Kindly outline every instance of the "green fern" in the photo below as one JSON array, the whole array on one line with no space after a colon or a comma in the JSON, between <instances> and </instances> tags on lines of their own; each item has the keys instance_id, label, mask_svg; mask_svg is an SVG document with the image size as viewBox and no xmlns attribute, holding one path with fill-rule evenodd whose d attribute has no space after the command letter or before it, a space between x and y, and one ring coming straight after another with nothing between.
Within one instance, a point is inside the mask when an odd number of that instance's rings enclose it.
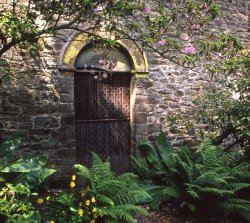
<instances>
[{"instance_id":1,"label":"green fern","mask_svg":"<svg viewBox=\"0 0 250 223\"><path fill-rule=\"evenodd\" d=\"M140 148L145 157L133 157L132 163L135 173L139 173L139 175L144 182L145 188L149 193L153 199L149 203L150 207L158 210L162 202L174 199L180 203L180 207L188 209L192 211L204 210L204 213L211 212L211 214L221 211L225 214L236 213L249 220L250 211L249 206L250 199L249 195L250 191L250 162L245 160L243 156L238 152L224 152L221 147L213 145L210 140L204 140L199 149L195 153L191 153L186 147L179 150L174 150L171 146L164 133L160 133L155 148L148 142L144 140L140 145ZM211 205L215 205L217 208L213 209Z\"/></svg>"},{"instance_id":2,"label":"green fern","mask_svg":"<svg viewBox=\"0 0 250 223\"><path fill-rule=\"evenodd\" d=\"M247 218L245 219L249 221L250 221L250 214L249 216L250 210L250 201L243 199L235 198L231 198L217 204L218 208L222 210L225 214L226 215L228 215L232 213L242 213L243 217Z\"/></svg>"},{"instance_id":3,"label":"green fern","mask_svg":"<svg viewBox=\"0 0 250 223\"><path fill-rule=\"evenodd\" d=\"M110 162L104 162L99 158L97 154L92 153L93 160L93 164L91 168L88 168L79 164L76 164L75 167L77 170L78 174L82 179L87 187L89 187L88 191L92 193L97 199L97 211L96 213L98 217L104 219L105 223L112 222L135 222L133 217L135 213L138 213L146 215L147 211L143 208L136 206L146 200L152 199L147 192L139 186L138 181L137 183L138 178L135 174L129 173L125 173L119 176L113 173L110 169Z\"/></svg>"}]
</instances>

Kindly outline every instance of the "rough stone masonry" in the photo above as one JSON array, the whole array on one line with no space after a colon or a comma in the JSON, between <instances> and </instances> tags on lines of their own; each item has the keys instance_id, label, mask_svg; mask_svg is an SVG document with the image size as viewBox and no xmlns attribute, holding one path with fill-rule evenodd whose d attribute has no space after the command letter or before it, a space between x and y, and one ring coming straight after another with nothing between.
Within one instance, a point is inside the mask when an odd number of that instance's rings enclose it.
<instances>
[{"instance_id":1,"label":"rough stone masonry","mask_svg":"<svg viewBox=\"0 0 250 223\"><path fill-rule=\"evenodd\" d=\"M70 170L76 159L75 148L74 107L74 80L71 72L59 72L57 65L60 53L65 43L61 40L52 38L47 38L42 41L43 50L28 56L22 49L10 51L5 57L11 59L11 66L18 70L16 77L11 80L10 84L0 88L0 140L19 130L26 130L27 136L23 144L23 152L28 154L45 153L49 155L51 164L55 164L59 170L63 169L65 174ZM135 115L135 123L132 132L135 136L136 142L143 137L147 137L151 140L154 140L161 130L168 131L170 126L167 121L167 117L173 115L180 114L188 116L190 120L195 118L195 107L192 102L193 96L199 94L209 81L209 77L206 74L181 68L153 54L148 52L147 56L149 64L149 74L147 78L137 79L136 84L136 104L132 111ZM223 16L212 25L218 28L235 33L245 42L246 46L250 46L249 20L250 8L250 0L220 0L219 3L223 12ZM187 144L192 145L193 141L199 136L192 131L185 135L175 134L170 134L171 139L174 144ZM69 30L61 33L60 37L65 39L72 34Z\"/></svg>"}]
</instances>

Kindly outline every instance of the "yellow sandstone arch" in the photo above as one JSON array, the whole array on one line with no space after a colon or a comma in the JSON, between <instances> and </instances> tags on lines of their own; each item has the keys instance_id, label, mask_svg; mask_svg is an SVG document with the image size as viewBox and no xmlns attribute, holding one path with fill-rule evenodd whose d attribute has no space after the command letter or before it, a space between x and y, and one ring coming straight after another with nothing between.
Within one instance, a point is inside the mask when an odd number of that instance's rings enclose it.
<instances>
[{"instance_id":1,"label":"yellow sandstone arch","mask_svg":"<svg viewBox=\"0 0 250 223\"><path fill-rule=\"evenodd\" d=\"M89 42L89 40L88 35L84 33L81 33L76 35L73 39L66 44L60 56L59 65L59 69L64 70L73 70L75 69L74 65L77 57L80 52L84 46L86 46ZM135 74L136 77L146 77L148 73L148 63L146 57L144 53L134 41L127 39L121 39L117 41L123 48L125 48L130 57L132 65L132 68L131 73ZM102 35L100 35L104 37L106 36Z\"/></svg>"}]
</instances>

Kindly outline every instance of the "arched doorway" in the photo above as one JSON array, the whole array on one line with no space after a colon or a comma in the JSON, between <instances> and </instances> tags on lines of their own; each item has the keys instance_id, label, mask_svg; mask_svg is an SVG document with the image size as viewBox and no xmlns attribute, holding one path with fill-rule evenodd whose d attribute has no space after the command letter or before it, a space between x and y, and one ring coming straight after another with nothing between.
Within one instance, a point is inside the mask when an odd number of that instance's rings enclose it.
<instances>
[{"instance_id":1,"label":"arched doorway","mask_svg":"<svg viewBox=\"0 0 250 223\"><path fill-rule=\"evenodd\" d=\"M131 151L131 137L130 114L130 84L132 75L131 72L132 68L130 58L123 47L113 47L109 49L95 51L91 43L84 47L77 57L75 64L76 70L74 76L74 94L75 116L76 146L77 161L86 164L90 164L91 158L91 152L95 152L104 160L109 158L111 163L111 169L116 172L124 172L128 170L129 166L129 159ZM110 60L114 65L112 71L104 69L109 66Z\"/></svg>"},{"instance_id":2,"label":"arched doorway","mask_svg":"<svg viewBox=\"0 0 250 223\"><path fill-rule=\"evenodd\" d=\"M81 150L81 144L85 144L82 138L76 134L82 135L86 134L85 130L91 125L92 130L88 132L89 136L84 139L91 141L88 151L95 151L98 153L98 145L104 145L109 136L114 142L110 141L113 149L105 149L101 146L103 157L110 156L113 164L113 169L118 172L122 172L127 169L128 165L129 155L135 153L136 143L136 133L141 124L136 124L135 116L136 112L136 90L137 78L146 77L148 73L148 64L145 56L136 43L131 40L125 39L116 40L119 47L110 51L114 58L113 59L119 58L118 63L114 70L111 78L97 79L93 78L97 73L105 71L99 65L99 61L102 57L100 52L93 51L93 47L89 45L88 35L84 33L79 33L71 38L65 45L61 53L58 66L61 74L67 77L74 78L74 88L70 89L70 92L74 92L74 101L71 102L76 106L74 112L75 120L72 124L72 128L78 128L75 133L76 145L77 150L76 155L77 160L86 163L90 162L89 155L86 155L85 150ZM110 123L108 127L100 127L100 122L105 122ZM105 32L97 34L107 39ZM109 93L113 91L115 97L111 99ZM118 145L122 138L125 143ZM96 114L94 119L88 114ZM122 155L116 158L116 152ZM85 126L80 127L80 123L85 123ZM104 133L106 134L104 137L95 135L100 135ZM96 142L102 138L105 138L100 142ZM122 150L127 143L126 149ZM109 113L112 108L113 112Z\"/></svg>"}]
</instances>

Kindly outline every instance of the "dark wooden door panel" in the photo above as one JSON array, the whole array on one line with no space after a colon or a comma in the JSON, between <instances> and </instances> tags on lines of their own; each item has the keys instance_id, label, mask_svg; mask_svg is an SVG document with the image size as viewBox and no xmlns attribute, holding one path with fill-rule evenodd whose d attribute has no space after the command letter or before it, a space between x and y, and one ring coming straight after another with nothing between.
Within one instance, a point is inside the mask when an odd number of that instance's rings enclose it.
<instances>
[{"instance_id":1,"label":"dark wooden door panel","mask_svg":"<svg viewBox=\"0 0 250 223\"><path fill-rule=\"evenodd\" d=\"M131 143L130 116L130 74L114 73L110 79L95 80L92 74L88 73L75 73L75 115L76 137L77 160L87 165L90 165L91 156L90 152L93 151L97 153L104 159L110 158L112 169L117 172L123 172L128 169Z\"/></svg>"},{"instance_id":2,"label":"dark wooden door panel","mask_svg":"<svg viewBox=\"0 0 250 223\"><path fill-rule=\"evenodd\" d=\"M130 76L129 74L113 74L112 78L109 79L95 80L91 74L80 73L76 73L75 78L75 110L76 120L106 119L123 118L130 118Z\"/></svg>"}]
</instances>

